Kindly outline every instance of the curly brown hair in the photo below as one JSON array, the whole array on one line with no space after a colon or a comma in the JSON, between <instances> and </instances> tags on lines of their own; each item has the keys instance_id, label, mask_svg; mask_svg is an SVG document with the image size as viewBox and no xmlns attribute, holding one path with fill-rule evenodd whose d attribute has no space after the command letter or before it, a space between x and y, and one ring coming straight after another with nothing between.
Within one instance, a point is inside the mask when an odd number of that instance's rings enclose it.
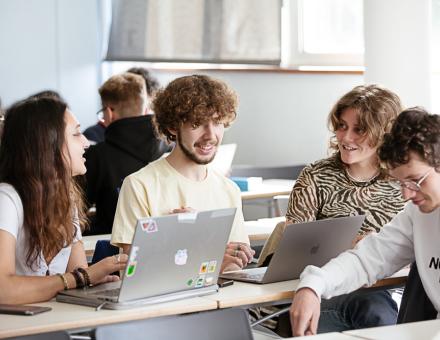
<instances>
[{"instance_id":1,"label":"curly brown hair","mask_svg":"<svg viewBox=\"0 0 440 340\"><path fill-rule=\"evenodd\" d=\"M359 120L359 128L365 132L365 135L368 139L371 146L374 147L381 144L383 135L391 129L392 122L402 110L402 106L399 97L391 91L379 85L371 84L373 85L365 85L357 86L338 100L330 112L328 119L328 123L330 131L335 133L340 123L340 117L346 109L354 109L358 112ZM330 139L330 148L337 151L338 147L335 135Z\"/></svg>"},{"instance_id":2,"label":"curly brown hair","mask_svg":"<svg viewBox=\"0 0 440 340\"><path fill-rule=\"evenodd\" d=\"M164 90L159 90L153 102L154 120L156 130L159 135L164 137L169 141L175 141L176 137L170 130L177 131L181 125L188 122L194 126L198 126L203 124L210 120L217 122L221 122L227 127L235 120L238 101L237 96L233 90L225 83L219 80L203 75L192 75L175 79Z\"/></svg>"},{"instance_id":3,"label":"curly brown hair","mask_svg":"<svg viewBox=\"0 0 440 340\"><path fill-rule=\"evenodd\" d=\"M385 134L383 143L378 150L380 160L388 167L392 169L404 164L408 163L410 151L416 153L431 166L437 169L440 169L440 116L428 113L426 110L420 107L414 107L403 111L395 121L390 133Z\"/></svg>"}]
</instances>

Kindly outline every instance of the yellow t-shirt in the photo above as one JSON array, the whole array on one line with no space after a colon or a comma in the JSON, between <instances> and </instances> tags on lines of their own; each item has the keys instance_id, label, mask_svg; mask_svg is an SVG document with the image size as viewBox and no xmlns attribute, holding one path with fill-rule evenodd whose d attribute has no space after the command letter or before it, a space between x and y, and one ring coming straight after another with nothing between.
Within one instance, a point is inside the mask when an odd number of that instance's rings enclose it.
<instances>
[{"instance_id":1,"label":"yellow t-shirt","mask_svg":"<svg viewBox=\"0 0 440 340\"><path fill-rule=\"evenodd\" d=\"M237 210L230 236L228 241L249 243L249 239L244 227L244 222L240 192L236 184L209 167L207 177L202 181L193 181L183 176L163 158L153 162L136 172L125 178L119 196L113 225L111 243L117 246L121 244L131 244L136 224L137 218L168 215L171 210L182 207L190 207L198 211L236 207Z\"/></svg>"}]
</instances>

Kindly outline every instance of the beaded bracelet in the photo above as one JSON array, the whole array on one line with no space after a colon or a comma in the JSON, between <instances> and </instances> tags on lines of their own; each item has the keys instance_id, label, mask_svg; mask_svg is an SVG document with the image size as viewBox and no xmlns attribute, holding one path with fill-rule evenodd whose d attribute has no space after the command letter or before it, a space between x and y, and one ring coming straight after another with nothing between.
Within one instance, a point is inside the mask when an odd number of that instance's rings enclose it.
<instances>
[{"instance_id":1,"label":"beaded bracelet","mask_svg":"<svg viewBox=\"0 0 440 340\"><path fill-rule=\"evenodd\" d=\"M64 290L68 290L69 288L68 282L65 276L65 274L57 274L57 276L59 276L63 283L64 289Z\"/></svg>"},{"instance_id":2,"label":"beaded bracelet","mask_svg":"<svg viewBox=\"0 0 440 340\"><path fill-rule=\"evenodd\" d=\"M90 277L88 273L84 268L80 267L76 269L81 273L81 275L82 273L84 278L85 284L85 286L89 286L93 285L91 283Z\"/></svg>"},{"instance_id":3,"label":"beaded bracelet","mask_svg":"<svg viewBox=\"0 0 440 340\"><path fill-rule=\"evenodd\" d=\"M78 269L76 269L71 272L75 279L76 284L76 288L81 288L85 286L85 280L83 276Z\"/></svg>"}]
</instances>

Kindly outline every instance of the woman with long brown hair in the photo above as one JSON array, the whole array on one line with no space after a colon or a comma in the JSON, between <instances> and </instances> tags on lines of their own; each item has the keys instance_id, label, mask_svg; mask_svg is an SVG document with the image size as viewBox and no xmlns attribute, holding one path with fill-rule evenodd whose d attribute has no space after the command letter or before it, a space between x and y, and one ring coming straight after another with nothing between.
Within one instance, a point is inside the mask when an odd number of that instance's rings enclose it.
<instances>
[{"instance_id":1,"label":"woman with long brown hair","mask_svg":"<svg viewBox=\"0 0 440 340\"><path fill-rule=\"evenodd\" d=\"M44 97L31 97L15 104L6 111L3 133L0 145L0 288L0 303L22 304L50 300L61 290L104 282L117 280L117 277L109 274L124 268L127 259L125 255L107 258L88 268L81 237L81 230L85 223L81 194L73 178L86 172L83 155L89 144L80 131L80 127L76 119L62 100Z\"/></svg>"}]
</instances>

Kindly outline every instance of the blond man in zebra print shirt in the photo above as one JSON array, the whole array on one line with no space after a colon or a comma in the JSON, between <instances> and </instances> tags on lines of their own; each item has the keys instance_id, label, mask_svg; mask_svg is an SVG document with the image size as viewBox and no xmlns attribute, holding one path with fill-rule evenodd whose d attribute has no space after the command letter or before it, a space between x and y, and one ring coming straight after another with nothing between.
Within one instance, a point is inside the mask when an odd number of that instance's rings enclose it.
<instances>
[{"instance_id":1,"label":"blond man in zebra print shirt","mask_svg":"<svg viewBox=\"0 0 440 340\"><path fill-rule=\"evenodd\" d=\"M379 232L381 227L392 219L405 205L398 185L390 181L385 171L380 165L377 150L385 133L389 131L394 120L402 109L398 95L378 85L370 85L356 87L342 97L335 105L329 115L328 121L330 129L334 134L330 142L330 148L334 152L331 157L316 162L304 168L296 182L290 196L285 224L279 224L267 242L260 256L259 264L267 265L281 238L287 224L304 222L328 218L365 214L366 219L353 243L357 242L370 232ZM354 293L323 302L318 332L341 331L358 328L395 324L397 316L397 306L387 290L378 292ZM270 309L260 311L262 315Z\"/></svg>"}]
</instances>

